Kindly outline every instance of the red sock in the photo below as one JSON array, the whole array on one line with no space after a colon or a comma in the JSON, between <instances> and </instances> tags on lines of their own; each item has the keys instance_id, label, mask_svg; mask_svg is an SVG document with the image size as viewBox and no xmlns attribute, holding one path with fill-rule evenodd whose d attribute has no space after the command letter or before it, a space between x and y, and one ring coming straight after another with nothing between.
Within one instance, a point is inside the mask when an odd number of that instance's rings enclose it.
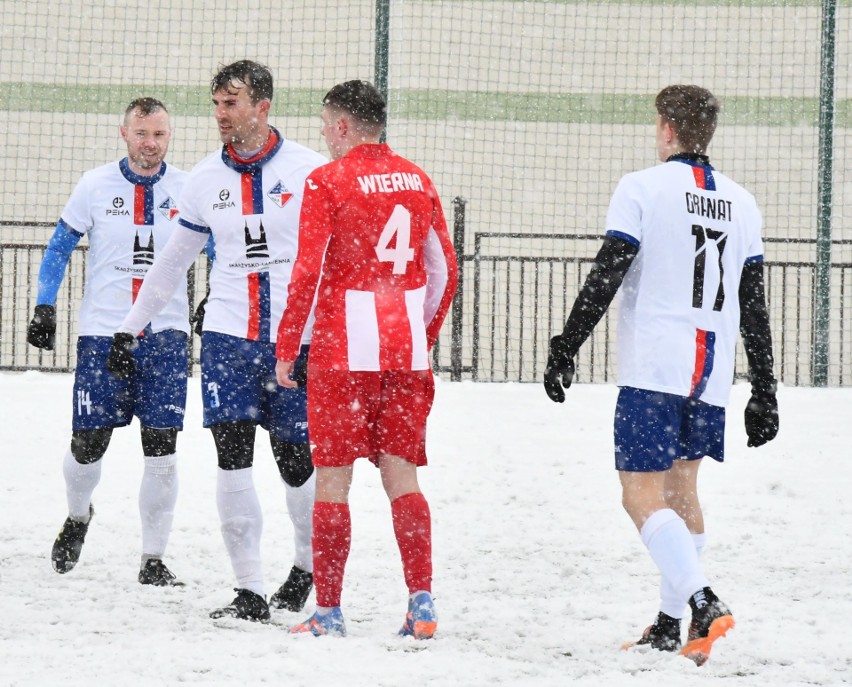
<instances>
[{"instance_id":1,"label":"red sock","mask_svg":"<svg viewBox=\"0 0 852 687\"><path fill-rule=\"evenodd\" d=\"M340 606L345 565L349 554L351 542L351 517L348 503L315 502L313 512L313 532L312 539L314 570L314 580L318 606L329 607Z\"/></svg>"},{"instance_id":2,"label":"red sock","mask_svg":"<svg viewBox=\"0 0 852 687\"><path fill-rule=\"evenodd\" d=\"M425 497L422 493L409 493L395 499L391 504L393 525L402 560L404 575L409 593L422 590L431 592L432 574L431 533L431 519L429 507Z\"/></svg>"}]
</instances>

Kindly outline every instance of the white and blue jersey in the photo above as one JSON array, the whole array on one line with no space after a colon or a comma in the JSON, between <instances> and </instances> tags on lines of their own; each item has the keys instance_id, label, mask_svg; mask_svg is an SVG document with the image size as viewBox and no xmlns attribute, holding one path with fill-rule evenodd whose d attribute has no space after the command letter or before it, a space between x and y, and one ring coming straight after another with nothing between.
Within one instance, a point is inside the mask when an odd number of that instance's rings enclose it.
<instances>
[{"instance_id":1,"label":"white and blue jersey","mask_svg":"<svg viewBox=\"0 0 852 687\"><path fill-rule=\"evenodd\" d=\"M128 313L157 252L166 244L177 224L178 200L188 174L164 163L156 175L142 176L131 172L126 158L89 171L83 175L66 204L40 270L38 304L54 304L71 252L82 236L88 235L89 243L84 292L80 308L78 331L81 336L112 336ZM159 313L150 319L151 329L156 332L174 329L189 333L187 290L185 276L181 288L177 289Z\"/></svg>"},{"instance_id":2,"label":"white and blue jersey","mask_svg":"<svg viewBox=\"0 0 852 687\"><path fill-rule=\"evenodd\" d=\"M181 201L180 225L194 231L214 236L216 255L210 274L209 294L205 310L203 331L211 331L260 342L275 342L278 325L286 303L290 278L298 247L299 219L305 180L315 168L327 162L326 158L308 148L281 137L277 130L273 130L263 149L250 159L240 160L228 145L205 158L192 171ZM309 342L310 329L308 325L303 342Z\"/></svg>"},{"instance_id":3,"label":"white and blue jersey","mask_svg":"<svg viewBox=\"0 0 852 687\"><path fill-rule=\"evenodd\" d=\"M37 304L53 305L73 250L83 236L88 235L89 245L84 292L80 307L73 401L72 427L76 431L125 426L136 416L145 427L182 429L187 385L188 303L185 274L180 288L164 301L163 311L141 323L134 333L145 331L134 354L136 369L130 379L120 379L105 370L112 337L130 310L155 258L168 241L177 225L177 202L188 174L164 163L152 177L134 174L125 158L84 173L67 202L40 267Z\"/></svg>"},{"instance_id":4,"label":"white and blue jersey","mask_svg":"<svg viewBox=\"0 0 852 687\"><path fill-rule=\"evenodd\" d=\"M684 159L677 159L622 177L611 199L606 222L607 234L625 239L639 248L622 284L617 331L618 385L668 393L698 399L711 405L727 406L735 368L735 346L740 324L739 281L746 262L763 260L762 219L753 195L711 166Z\"/></svg>"},{"instance_id":5,"label":"white and blue jersey","mask_svg":"<svg viewBox=\"0 0 852 687\"><path fill-rule=\"evenodd\" d=\"M255 421L282 440L298 443L307 442L305 388L286 389L275 382L275 343L278 325L287 299L289 282L298 247L300 210L305 181L314 168L327 162L323 156L284 138L273 128L266 145L253 158L241 160L229 144L204 159L193 170L182 193L180 226L150 273L136 303L118 330L132 333L163 305L163 295L170 292L212 236L215 246L204 318L201 350L202 390L205 426L242 420ZM311 328L309 322L302 340L308 344Z\"/></svg>"}]
</instances>

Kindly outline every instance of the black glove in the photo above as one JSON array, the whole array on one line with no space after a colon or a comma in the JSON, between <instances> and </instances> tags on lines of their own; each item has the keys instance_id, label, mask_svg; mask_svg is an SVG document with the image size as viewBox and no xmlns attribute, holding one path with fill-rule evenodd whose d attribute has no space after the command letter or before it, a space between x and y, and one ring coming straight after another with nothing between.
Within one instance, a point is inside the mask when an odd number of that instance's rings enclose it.
<instances>
[{"instance_id":1,"label":"black glove","mask_svg":"<svg viewBox=\"0 0 852 687\"><path fill-rule=\"evenodd\" d=\"M571 385L575 370L572 352L570 352L563 336L559 335L551 338L547 364L544 375L544 387L549 398L555 402L562 403L565 399L564 389L568 389Z\"/></svg>"},{"instance_id":2,"label":"black glove","mask_svg":"<svg viewBox=\"0 0 852 687\"><path fill-rule=\"evenodd\" d=\"M47 350L54 350L56 324L55 317L55 307L52 305L43 304L35 306L34 315L27 328L27 339L28 343L35 347Z\"/></svg>"},{"instance_id":3,"label":"black glove","mask_svg":"<svg viewBox=\"0 0 852 687\"><path fill-rule=\"evenodd\" d=\"M779 419L776 395L776 386L774 383L761 389L752 388L752 394L746 406L744 413L745 428L748 436L747 447L759 447L775 438L779 428Z\"/></svg>"},{"instance_id":4,"label":"black glove","mask_svg":"<svg viewBox=\"0 0 852 687\"><path fill-rule=\"evenodd\" d=\"M308 356L300 354L294 362L294 367L292 373L290 374L290 378L297 383L297 387L302 387L306 386L307 380L307 364Z\"/></svg>"},{"instance_id":5,"label":"black glove","mask_svg":"<svg viewBox=\"0 0 852 687\"><path fill-rule=\"evenodd\" d=\"M199 303L194 313L190 318L190 323L193 325L193 329L198 336L202 336L204 318L205 314L205 309L207 301L207 296L205 296Z\"/></svg>"},{"instance_id":6,"label":"black glove","mask_svg":"<svg viewBox=\"0 0 852 687\"><path fill-rule=\"evenodd\" d=\"M117 377L124 379L128 378L134 373L136 366L133 350L137 347L136 337L128 333L115 333L109 353L107 364L107 369Z\"/></svg>"}]
</instances>

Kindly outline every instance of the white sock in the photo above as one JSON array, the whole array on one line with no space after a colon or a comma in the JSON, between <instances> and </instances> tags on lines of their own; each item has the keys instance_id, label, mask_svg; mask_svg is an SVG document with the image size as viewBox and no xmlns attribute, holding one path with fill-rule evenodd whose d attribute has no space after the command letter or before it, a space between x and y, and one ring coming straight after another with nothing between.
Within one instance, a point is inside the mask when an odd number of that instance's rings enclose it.
<instances>
[{"instance_id":1,"label":"white sock","mask_svg":"<svg viewBox=\"0 0 852 687\"><path fill-rule=\"evenodd\" d=\"M686 604L678 595L672 584L668 582L665 578L661 576L660 591L660 611L673 618L682 619L685 613ZM699 534L691 534L699 560L706 544L706 533Z\"/></svg>"},{"instance_id":2,"label":"white sock","mask_svg":"<svg viewBox=\"0 0 852 687\"><path fill-rule=\"evenodd\" d=\"M645 522L640 531L643 542L648 549L663 578L670 582L681 603L685 604L690 596L710 584L702 572L693 540L684 521L671 509L666 508L655 512Z\"/></svg>"},{"instance_id":3,"label":"white sock","mask_svg":"<svg viewBox=\"0 0 852 687\"><path fill-rule=\"evenodd\" d=\"M286 499L289 515L294 528L294 534L295 554L294 563L297 567L306 572L313 572L312 538L312 516L315 497L316 471L315 469L309 479L299 487L294 487L285 483Z\"/></svg>"},{"instance_id":4,"label":"white sock","mask_svg":"<svg viewBox=\"0 0 852 687\"><path fill-rule=\"evenodd\" d=\"M175 506L178 494L178 476L176 467L177 459L176 453L164 456L154 457L145 457L145 463L139 495L139 509L142 527L142 562L152 558L162 559L165 552L172 526Z\"/></svg>"},{"instance_id":5,"label":"white sock","mask_svg":"<svg viewBox=\"0 0 852 687\"><path fill-rule=\"evenodd\" d=\"M255 488L253 484L252 468L233 470L223 470L219 468L218 472L217 485L217 504L223 538L239 588L247 589L265 598L260 553L260 540L263 527L263 517Z\"/></svg>"},{"instance_id":6,"label":"white sock","mask_svg":"<svg viewBox=\"0 0 852 687\"><path fill-rule=\"evenodd\" d=\"M94 490L101 478L101 459L93 463L84 464L78 463L69 448L63 459L63 471L66 487L66 495L69 515L72 519L88 523L91 498Z\"/></svg>"},{"instance_id":7,"label":"white sock","mask_svg":"<svg viewBox=\"0 0 852 687\"><path fill-rule=\"evenodd\" d=\"M698 556L700 560L700 558L706 546L706 533L702 533L698 534L691 534L693 541Z\"/></svg>"}]
</instances>

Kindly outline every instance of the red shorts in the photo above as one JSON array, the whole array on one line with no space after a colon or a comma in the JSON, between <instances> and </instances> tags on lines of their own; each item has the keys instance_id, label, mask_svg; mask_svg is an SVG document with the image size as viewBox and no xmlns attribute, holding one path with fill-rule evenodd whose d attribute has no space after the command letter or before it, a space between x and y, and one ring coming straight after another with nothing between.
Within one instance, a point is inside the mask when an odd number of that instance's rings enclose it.
<instances>
[{"instance_id":1,"label":"red shorts","mask_svg":"<svg viewBox=\"0 0 852 687\"><path fill-rule=\"evenodd\" d=\"M355 371L311 371L308 377L308 429L311 442L314 446L312 456L314 465L321 467L339 467L351 465L357 458L366 457L376 464L382 455L398 456L418 466L427 465L425 443L427 418L434 400L434 382L431 370L371 372Z\"/></svg>"}]
</instances>

